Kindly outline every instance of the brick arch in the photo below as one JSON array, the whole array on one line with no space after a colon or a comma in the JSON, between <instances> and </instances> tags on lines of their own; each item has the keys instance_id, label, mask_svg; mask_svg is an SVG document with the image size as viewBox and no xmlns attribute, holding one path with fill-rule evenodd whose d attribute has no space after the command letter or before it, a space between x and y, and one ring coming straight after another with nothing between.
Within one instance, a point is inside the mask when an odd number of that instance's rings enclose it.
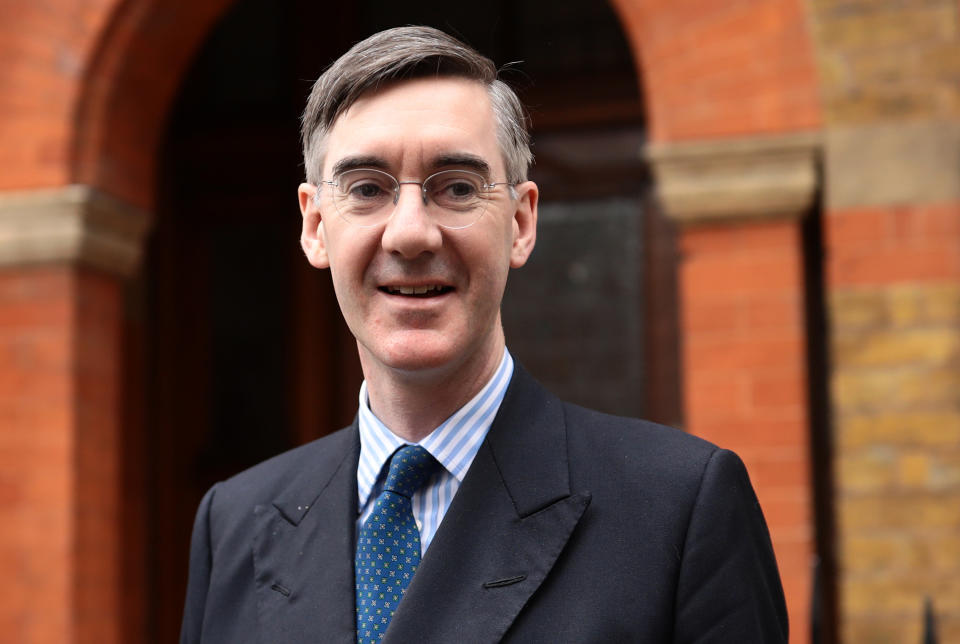
<instances>
[{"instance_id":1,"label":"brick arch","mask_svg":"<svg viewBox=\"0 0 960 644\"><path fill-rule=\"evenodd\" d=\"M200 2L185 0L119 0L114 5L92 55L80 86L70 150L70 182L87 185L112 195L132 205L151 210L154 202L157 152L164 129L164 121L188 66L214 23L232 5L232 0L207 0Z\"/></svg>"},{"instance_id":2,"label":"brick arch","mask_svg":"<svg viewBox=\"0 0 960 644\"><path fill-rule=\"evenodd\" d=\"M728 3L661 2L656 0L608 0L620 20L635 58L637 75L643 85L648 130L651 142L666 142L777 133L814 129L821 125L818 78L802 0L748 0L732 6Z\"/></svg>"}]
</instances>

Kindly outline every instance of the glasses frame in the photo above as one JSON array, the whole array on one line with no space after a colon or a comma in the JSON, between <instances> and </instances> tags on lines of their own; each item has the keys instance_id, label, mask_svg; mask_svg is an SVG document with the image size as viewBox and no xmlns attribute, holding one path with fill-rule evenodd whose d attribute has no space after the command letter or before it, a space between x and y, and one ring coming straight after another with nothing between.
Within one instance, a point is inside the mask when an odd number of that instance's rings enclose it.
<instances>
[{"instance_id":1,"label":"glasses frame","mask_svg":"<svg viewBox=\"0 0 960 644\"><path fill-rule=\"evenodd\" d=\"M339 188L343 175L357 171L373 172L389 178L394 181L393 209L385 219L369 224L362 224L350 219L341 213L339 208L335 208L339 216L351 225L363 228L371 228L385 223L390 220L396 211L400 196L400 187L404 185L420 185L421 198L424 206L428 206L430 202L427 195L426 185L435 177L451 173L456 173L472 175L479 179L482 191L486 193L492 192L497 186L505 185L513 188L518 184L514 182L488 182L484 176L472 170L454 169L441 170L431 174L421 181L406 180L402 181L390 173L376 168L352 168L336 174L329 180L320 179L319 184ZM451 230L460 230L470 227L480 220L487 211L485 207L478 217L469 223L461 226L452 226L441 223L431 216L431 220L439 226ZM319 205L321 191L319 188L315 194L315 202ZM511 190L511 199L514 194Z\"/></svg>"}]
</instances>

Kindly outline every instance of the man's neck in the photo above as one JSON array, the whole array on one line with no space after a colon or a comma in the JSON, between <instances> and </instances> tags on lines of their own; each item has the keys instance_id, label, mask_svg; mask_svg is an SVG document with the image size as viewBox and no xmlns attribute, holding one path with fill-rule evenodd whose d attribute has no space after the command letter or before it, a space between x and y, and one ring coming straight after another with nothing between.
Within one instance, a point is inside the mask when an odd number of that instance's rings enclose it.
<instances>
[{"instance_id":1,"label":"man's neck","mask_svg":"<svg viewBox=\"0 0 960 644\"><path fill-rule=\"evenodd\" d=\"M475 396L493 376L503 357L504 342L501 330L491 347L477 352L463 363L447 369L433 370L429 373L411 374L385 368L376 368L365 359L361 349L361 362L364 372L371 411L396 435L412 443L419 442L451 415Z\"/></svg>"}]
</instances>

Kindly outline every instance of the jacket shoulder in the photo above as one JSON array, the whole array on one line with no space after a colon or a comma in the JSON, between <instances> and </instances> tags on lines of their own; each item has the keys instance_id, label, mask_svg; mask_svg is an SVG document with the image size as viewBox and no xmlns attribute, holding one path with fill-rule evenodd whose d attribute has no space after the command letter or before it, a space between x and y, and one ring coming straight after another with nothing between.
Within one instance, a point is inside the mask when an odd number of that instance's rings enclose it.
<instances>
[{"instance_id":1,"label":"jacket shoulder","mask_svg":"<svg viewBox=\"0 0 960 644\"><path fill-rule=\"evenodd\" d=\"M667 591L663 611L673 611L674 641L697 641L721 632L723 641L752 642L786 642L788 629L784 598L767 527L744 465L736 454L685 432L642 420L611 416L564 403L572 489L591 491L593 523L582 526L603 551L618 561L633 561L629 568L643 572L637 576ZM618 542L609 540L609 535L643 535L627 549L617 552Z\"/></svg>"},{"instance_id":2,"label":"jacket shoulder","mask_svg":"<svg viewBox=\"0 0 960 644\"><path fill-rule=\"evenodd\" d=\"M689 477L691 482L699 482L708 462L719 448L710 442L678 429L639 419L611 415L563 402L564 413L571 460L586 458L603 462L606 467L634 474L643 473L648 476L666 477L675 482Z\"/></svg>"},{"instance_id":3,"label":"jacket shoulder","mask_svg":"<svg viewBox=\"0 0 960 644\"><path fill-rule=\"evenodd\" d=\"M217 510L228 514L239 505L244 513L253 505L268 504L274 501L278 495L309 473L334 472L356 441L356 426L348 426L328 435L265 460L215 485Z\"/></svg>"}]
</instances>

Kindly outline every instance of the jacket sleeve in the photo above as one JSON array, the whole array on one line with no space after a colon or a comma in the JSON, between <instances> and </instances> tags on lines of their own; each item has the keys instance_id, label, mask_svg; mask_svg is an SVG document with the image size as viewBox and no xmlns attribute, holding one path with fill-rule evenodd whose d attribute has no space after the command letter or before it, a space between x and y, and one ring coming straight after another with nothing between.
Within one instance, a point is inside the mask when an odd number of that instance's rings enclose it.
<instances>
[{"instance_id":1,"label":"jacket sleeve","mask_svg":"<svg viewBox=\"0 0 960 644\"><path fill-rule=\"evenodd\" d=\"M714 642L771 643L788 642L788 625L785 601L771 542L763 515L742 461L732 452L717 449L712 455L703 474L699 491L692 511L684 546L676 600L674 641L682 644Z\"/></svg>"},{"instance_id":2,"label":"jacket sleeve","mask_svg":"<svg viewBox=\"0 0 960 644\"><path fill-rule=\"evenodd\" d=\"M196 514L191 540L188 582L180 638L180 644L200 644L201 640L203 621L212 565L212 556L209 521L210 509L217 488L215 484L205 495L201 501Z\"/></svg>"}]
</instances>

